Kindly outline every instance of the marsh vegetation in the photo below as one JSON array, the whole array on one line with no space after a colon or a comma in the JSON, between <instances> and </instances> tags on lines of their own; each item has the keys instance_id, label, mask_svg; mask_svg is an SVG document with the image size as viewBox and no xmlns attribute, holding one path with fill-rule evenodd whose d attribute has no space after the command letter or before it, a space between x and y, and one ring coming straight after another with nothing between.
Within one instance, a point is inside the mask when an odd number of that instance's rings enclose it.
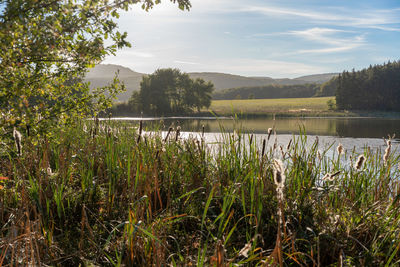
<instances>
[{"instance_id":1,"label":"marsh vegetation","mask_svg":"<svg viewBox=\"0 0 400 267\"><path fill-rule=\"evenodd\" d=\"M321 150L317 139L310 145L305 134L293 138L287 146L274 145L276 137L266 131L261 141L237 129L234 133L223 133L223 142L207 144L201 137L181 138L179 129L170 129L168 134L157 131L145 134L141 124L135 126L113 122L78 122L72 127L60 129L53 138L39 140L36 145L28 138L22 138L20 154L12 142L1 151L0 180L1 265L104 265L149 266L153 265L234 266L239 265L258 266L272 263L280 265L325 266L340 264L381 266L399 263L400 183L399 156L388 139L385 151L365 150L361 153L346 151L338 147L333 156L328 157L325 150Z\"/></svg>"}]
</instances>

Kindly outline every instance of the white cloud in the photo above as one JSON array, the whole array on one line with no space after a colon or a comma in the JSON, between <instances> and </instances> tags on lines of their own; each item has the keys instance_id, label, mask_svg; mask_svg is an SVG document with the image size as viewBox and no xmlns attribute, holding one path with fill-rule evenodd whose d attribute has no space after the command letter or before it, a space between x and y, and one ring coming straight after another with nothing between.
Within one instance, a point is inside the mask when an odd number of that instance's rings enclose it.
<instances>
[{"instance_id":1,"label":"white cloud","mask_svg":"<svg viewBox=\"0 0 400 267\"><path fill-rule=\"evenodd\" d=\"M326 48L316 49L307 49L299 50L292 54L299 54L316 53L320 54L323 53L329 53L342 52L354 49L360 46L356 44L351 44L353 45L346 45L335 47Z\"/></svg>"},{"instance_id":2,"label":"white cloud","mask_svg":"<svg viewBox=\"0 0 400 267\"><path fill-rule=\"evenodd\" d=\"M357 48L366 44L365 37L362 35L353 36L345 38L346 37L337 36L338 34L349 33L353 33L350 31L340 30L336 29L324 28L312 28L307 30L299 31L291 31L286 34L298 36L305 39L325 44L330 46L326 47L317 49L303 49L296 52L297 53L327 53L342 52L350 50Z\"/></svg>"},{"instance_id":3,"label":"white cloud","mask_svg":"<svg viewBox=\"0 0 400 267\"><path fill-rule=\"evenodd\" d=\"M391 25L400 23L400 9L380 10L337 10L334 12L323 12L307 10L288 9L279 7L265 6L250 6L239 9L243 12L251 12L263 14L269 16L277 16L281 19L284 17L288 18L301 17L313 20L316 22L339 26L344 26L364 28L372 28L387 31L393 31L393 29L398 30L397 28L389 27L384 25Z\"/></svg>"}]
</instances>

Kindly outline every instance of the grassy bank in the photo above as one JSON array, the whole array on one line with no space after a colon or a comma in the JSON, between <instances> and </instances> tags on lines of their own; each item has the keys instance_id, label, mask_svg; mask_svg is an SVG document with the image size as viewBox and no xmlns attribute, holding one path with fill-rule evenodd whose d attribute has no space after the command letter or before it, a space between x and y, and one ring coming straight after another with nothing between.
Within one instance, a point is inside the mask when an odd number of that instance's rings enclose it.
<instances>
[{"instance_id":1,"label":"grassy bank","mask_svg":"<svg viewBox=\"0 0 400 267\"><path fill-rule=\"evenodd\" d=\"M258 99L236 100L213 100L209 110L212 111L220 116L228 116L235 113L250 116L271 116L273 115L285 117L302 116L351 116L354 114L347 112L342 112L329 110L329 107L327 103L330 100L335 101L335 97L320 97L316 98L295 98L273 99Z\"/></svg>"},{"instance_id":2,"label":"grassy bank","mask_svg":"<svg viewBox=\"0 0 400 267\"><path fill-rule=\"evenodd\" d=\"M272 263L284 265L316 266L353 265L390 266L400 263L400 183L399 156L391 151L385 161L381 152L366 150L363 155L365 159L355 167L358 156L350 151L329 158L318 147L318 141L311 146L306 146L307 136L300 136L284 148L273 146L269 150L257 146L254 139L246 146L244 138L253 138L237 131L234 135L226 134L222 144L207 145L200 139L181 139L175 130L166 137L156 133L144 135L140 130L106 122L93 122L85 126L81 123L57 133L54 140L41 140L36 144L23 138L21 155L17 155L13 144L3 144L0 159L0 224L0 265L28 265L95 266L117 266L123 264L127 266L215 266L236 265L260 266ZM274 136L265 134L265 143L274 143Z\"/></svg>"}]
</instances>

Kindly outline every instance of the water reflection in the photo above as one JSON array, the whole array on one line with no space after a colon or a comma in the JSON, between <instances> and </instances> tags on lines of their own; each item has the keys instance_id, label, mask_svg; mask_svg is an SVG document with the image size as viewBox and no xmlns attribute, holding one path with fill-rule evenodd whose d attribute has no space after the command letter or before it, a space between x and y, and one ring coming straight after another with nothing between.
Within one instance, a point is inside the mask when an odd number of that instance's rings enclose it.
<instances>
[{"instance_id":1,"label":"water reflection","mask_svg":"<svg viewBox=\"0 0 400 267\"><path fill-rule=\"evenodd\" d=\"M163 130L167 129L172 125L181 127L182 131L195 132L201 132L204 125L205 132L220 132L222 128L225 131L230 132L236 129L241 129L245 132L256 133L265 133L267 129L274 126L278 134L299 134L300 131L305 131L306 134L313 135L342 137L363 138L382 138L395 134L398 139L400 136L400 119L366 118L281 118L274 120L270 118L263 118L240 120L235 120L231 118L218 119L212 118L204 119L170 118L166 119L154 118L155 119L145 121L145 125L151 128L157 125Z\"/></svg>"},{"instance_id":2,"label":"water reflection","mask_svg":"<svg viewBox=\"0 0 400 267\"><path fill-rule=\"evenodd\" d=\"M393 140L393 152L397 154L400 149L400 119L356 118L281 118L274 120L270 118L263 118L240 120L236 120L232 118L223 118L219 119L211 118L190 118L177 117L173 118L152 118L142 119L146 128L150 130L162 130L164 135L170 126L175 127L180 126L183 135L197 135L202 132L204 126L205 135L208 142L217 142L221 137L220 132L231 132L235 129L241 129L243 133L249 133L254 134L259 143L265 138L268 128L275 126L278 143L285 147L293 137L293 135L298 135L301 131L307 134L308 142L314 143L316 136L320 136L320 149L331 147L329 154L335 153L335 147L340 143L344 144L345 149L349 151L353 150L357 153L361 153L368 147L374 151L378 150L384 151L386 145L382 138L395 134L397 138ZM139 124L140 118L113 118L117 120L129 121L134 124Z\"/></svg>"}]
</instances>

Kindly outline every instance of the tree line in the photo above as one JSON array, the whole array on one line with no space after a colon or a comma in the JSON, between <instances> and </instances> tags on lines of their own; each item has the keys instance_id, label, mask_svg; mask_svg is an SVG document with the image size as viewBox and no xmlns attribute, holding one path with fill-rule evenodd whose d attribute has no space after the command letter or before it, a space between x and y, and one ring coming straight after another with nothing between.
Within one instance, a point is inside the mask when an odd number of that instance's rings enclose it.
<instances>
[{"instance_id":1,"label":"tree line","mask_svg":"<svg viewBox=\"0 0 400 267\"><path fill-rule=\"evenodd\" d=\"M218 100L243 99L262 99L285 98L298 98L311 97L315 95L320 89L320 84L311 83L312 84L286 85L272 85L249 87L243 87L227 89L217 92L213 93L213 99Z\"/></svg>"},{"instance_id":2,"label":"tree line","mask_svg":"<svg viewBox=\"0 0 400 267\"><path fill-rule=\"evenodd\" d=\"M351 72L345 71L339 75L337 79L336 104L338 109L359 110L371 110L394 111L400 111L400 61L396 61L394 62L389 62L382 65L371 66L360 71L353 71Z\"/></svg>"}]
</instances>

